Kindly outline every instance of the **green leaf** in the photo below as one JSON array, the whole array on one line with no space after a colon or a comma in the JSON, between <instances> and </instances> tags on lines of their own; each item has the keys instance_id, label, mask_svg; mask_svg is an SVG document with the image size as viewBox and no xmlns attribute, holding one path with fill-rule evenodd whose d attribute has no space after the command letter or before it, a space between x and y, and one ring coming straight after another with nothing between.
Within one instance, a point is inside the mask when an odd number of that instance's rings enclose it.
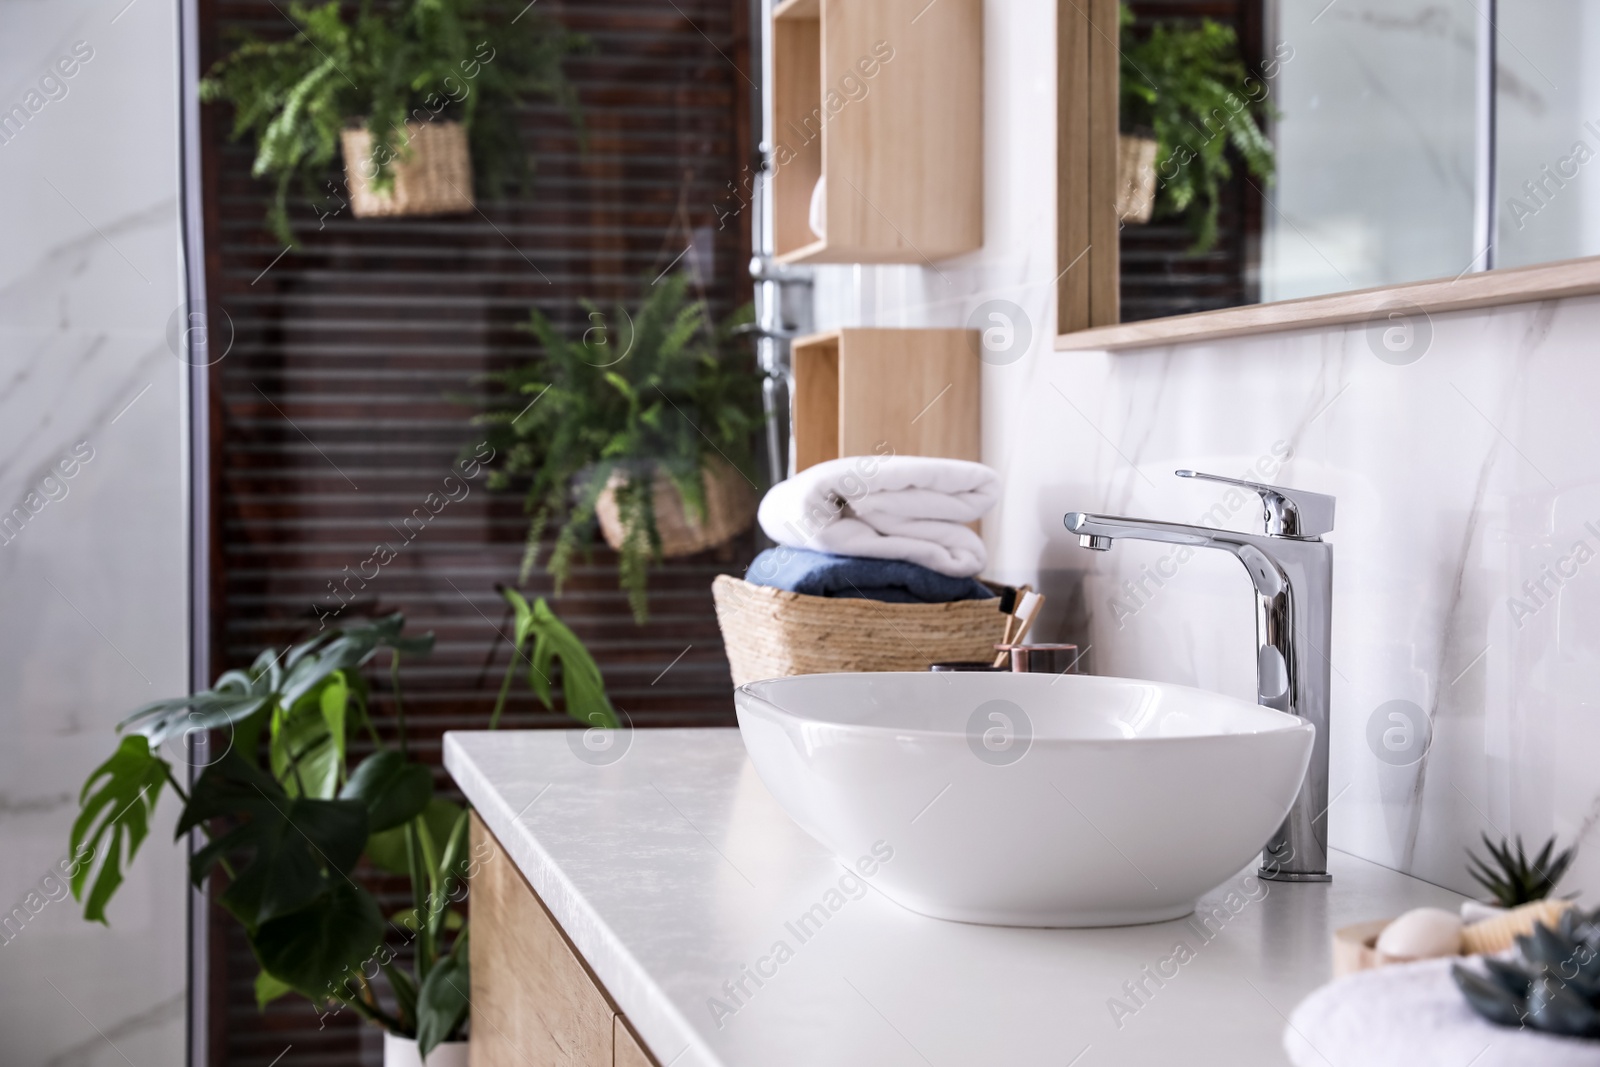
<instances>
[{"instance_id":1,"label":"green leaf","mask_svg":"<svg viewBox=\"0 0 1600 1067\"><path fill-rule=\"evenodd\" d=\"M466 876L466 857L468 824L467 812L462 811L453 827L440 856L428 906L430 912L428 919L430 943L442 944L442 935L452 914L447 905L455 891L459 880Z\"/></svg>"},{"instance_id":2,"label":"green leaf","mask_svg":"<svg viewBox=\"0 0 1600 1067\"><path fill-rule=\"evenodd\" d=\"M74 898L84 902L85 919L105 923L105 906L123 880L123 864L132 862L148 832L150 816L154 811L170 768L166 761L155 755L148 740L141 733L124 737L115 753L92 773L80 792L80 812L70 832L69 852L74 858L88 853L88 859L79 865L70 882ZM92 888L85 899L84 890L99 861Z\"/></svg>"},{"instance_id":3,"label":"green leaf","mask_svg":"<svg viewBox=\"0 0 1600 1067\"><path fill-rule=\"evenodd\" d=\"M394 613L374 622L353 624L330 634L320 636L293 649L285 659L285 675L281 684L281 700L287 706L292 706L336 671L352 671L364 665L383 647L395 649L407 655L425 656L431 651L434 641L431 633L416 637L402 637L404 622L401 613Z\"/></svg>"},{"instance_id":4,"label":"green leaf","mask_svg":"<svg viewBox=\"0 0 1600 1067\"><path fill-rule=\"evenodd\" d=\"M416 908L405 908L392 913L389 917L390 923L408 931L418 930L417 913ZM446 907L441 913L443 918L441 929L451 932L458 932L466 926L466 920L460 912Z\"/></svg>"},{"instance_id":5,"label":"green leaf","mask_svg":"<svg viewBox=\"0 0 1600 1067\"><path fill-rule=\"evenodd\" d=\"M399 826L372 835L368 840L366 854L369 860L377 867L392 874L405 875L409 873L404 826ZM456 821L463 813L461 806L439 796L434 796L428 803L422 815L435 839L448 838Z\"/></svg>"},{"instance_id":6,"label":"green leaf","mask_svg":"<svg viewBox=\"0 0 1600 1067\"><path fill-rule=\"evenodd\" d=\"M269 758L273 773L291 796L304 795L321 799L332 799L337 794L344 767L345 736L347 712L351 689L344 672L340 670L321 678L316 686L300 695L290 706L279 705L270 719Z\"/></svg>"},{"instance_id":7,"label":"green leaf","mask_svg":"<svg viewBox=\"0 0 1600 1067\"><path fill-rule=\"evenodd\" d=\"M305 908L334 889L349 884L348 873L363 851L368 835L367 807L359 801L291 798L275 780L234 753L207 768L196 784L177 828L180 835L210 819L227 818L235 822L234 828L213 840L191 858L191 880L198 886L213 866L236 853L246 858L218 900L250 929ZM279 977L289 981L287 974L268 966Z\"/></svg>"},{"instance_id":8,"label":"green leaf","mask_svg":"<svg viewBox=\"0 0 1600 1067\"><path fill-rule=\"evenodd\" d=\"M401 1022L409 1026L414 1034L418 992L415 980L400 967L384 963L380 966L388 978L395 996Z\"/></svg>"},{"instance_id":9,"label":"green leaf","mask_svg":"<svg viewBox=\"0 0 1600 1067\"><path fill-rule=\"evenodd\" d=\"M334 754L335 765L341 773L345 765L347 750L346 744L347 714L351 693L345 672L341 670L332 675L322 690L318 705Z\"/></svg>"},{"instance_id":10,"label":"green leaf","mask_svg":"<svg viewBox=\"0 0 1600 1067\"><path fill-rule=\"evenodd\" d=\"M409 761L396 750L385 750L369 756L357 767L340 793L341 800L361 802L366 807L370 829L374 832L381 832L407 823L425 810L432 796L432 777L427 767Z\"/></svg>"},{"instance_id":11,"label":"green leaf","mask_svg":"<svg viewBox=\"0 0 1600 1067\"><path fill-rule=\"evenodd\" d=\"M148 737L152 747L157 747L174 736L181 736L192 732L223 728L240 722L261 711L270 700L267 694L235 689L207 691L184 697L147 704L136 710L119 723L118 729L135 728Z\"/></svg>"},{"instance_id":12,"label":"green leaf","mask_svg":"<svg viewBox=\"0 0 1600 1067\"><path fill-rule=\"evenodd\" d=\"M496 725L528 636L533 638L532 655L527 655L529 688L546 708L553 708L553 681L558 665L566 712L579 722L592 727L617 728L619 720L607 696L600 670L581 641L556 615L542 597L531 604L515 589L504 587L501 592L515 613L512 656L490 723L491 730Z\"/></svg>"},{"instance_id":13,"label":"green leaf","mask_svg":"<svg viewBox=\"0 0 1600 1067\"><path fill-rule=\"evenodd\" d=\"M560 659L564 700L568 715L584 725L612 729L621 724L606 694L603 679L597 665L582 642L554 613L542 597L533 604L535 643L533 663L540 666L537 674L548 678L548 669L553 659Z\"/></svg>"},{"instance_id":14,"label":"green leaf","mask_svg":"<svg viewBox=\"0 0 1600 1067\"><path fill-rule=\"evenodd\" d=\"M306 997L319 1000L333 996L353 970L359 968L379 950L385 927L377 903L369 893L342 878L306 907L263 923L249 939L259 961L272 975Z\"/></svg>"},{"instance_id":15,"label":"green leaf","mask_svg":"<svg viewBox=\"0 0 1600 1067\"><path fill-rule=\"evenodd\" d=\"M292 987L276 978L265 970L258 970L254 985L255 998L259 1010L264 1011L268 1004L286 994L293 991Z\"/></svg>"},{"instance_id":16,"label":"green leaf","mask_svg":"<svg viewBox=\"0 0 1600 1067\"><path fill-rule=\"evenodd\" d=\"M417 1040L421 1056L425 1059L436 1046L457 1034L465 1020L470 1002L470 973L468 935L464 934L456 940L455 949L436 964L422 984L417 997Z\"/></svg>"}]
</instances>

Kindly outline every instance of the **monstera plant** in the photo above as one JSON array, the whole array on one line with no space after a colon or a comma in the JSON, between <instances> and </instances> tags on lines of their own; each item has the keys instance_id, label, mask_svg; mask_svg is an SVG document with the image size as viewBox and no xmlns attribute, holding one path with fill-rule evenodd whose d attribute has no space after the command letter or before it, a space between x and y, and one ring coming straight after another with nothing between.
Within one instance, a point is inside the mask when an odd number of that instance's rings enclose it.
<instances>
[{"instance_id":1,"label":"monstera plant","mask_svg":"<svg viewBox=\"0 0 1600 1067\"><path fill-rule=\"evenodd\" d=\"M412 758L399 679L402 658L429 654L433 636L407 636L399 614L325 633L285 650L265 649L248 669L227 671L209 690L140 707L121 723L119 747L85 782L71 836L71 855L88 857L71 884L88 920L106 922L106 909L144 841L161 794L169 788L183 803L176 836L197 832L207 839L189 860L193 884L220 877L214 900L242 925L260 968L254 988L260 1005L292 992L321 1004L343 1005L401 1038L414 1039L421 1055L463 1034L470 990L467 930L461 910L469 864L466 810L433 792L430 768ZM513 665L528 661L535 692L550 706L550 675L559 673L567 705L589 726L615 725L598 670L582 645L540 600L530 607L521 597ZM392 745L377 730L362 668L387 651L393 696ZM377 869L410 877L411 905L387 917L356 870L362 858ZM198 735L219 750L187 791L161 746ZM402 967L392 933L411 949L412 968ZM391 995L381 998L374 984L381 972ZM531 660L521 649L529 639L536 643ZM356 760L357 746L372 750Z\"/></svg>"}]
</instances>

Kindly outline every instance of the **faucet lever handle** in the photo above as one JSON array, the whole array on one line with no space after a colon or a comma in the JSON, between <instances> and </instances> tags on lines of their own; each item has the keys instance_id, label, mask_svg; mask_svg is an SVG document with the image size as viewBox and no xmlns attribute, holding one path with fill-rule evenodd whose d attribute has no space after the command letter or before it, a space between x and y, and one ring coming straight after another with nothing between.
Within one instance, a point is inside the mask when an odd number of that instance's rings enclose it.
<instances>
[{"instance_id":1,"label":"faucet lever handle","mask_svg":"<svg viewBox=\"0 0 1600 1067\"><path fill-rule=\"evenodd\" d=\"M1315 538L1333 530L1336 498L1330 495L1181 469L1174 472L1179 477L1205 480L1248 489L1260 495L1264 508L1265 532L1270 535L1298 538Z\"/></svg>"}]
</instances>

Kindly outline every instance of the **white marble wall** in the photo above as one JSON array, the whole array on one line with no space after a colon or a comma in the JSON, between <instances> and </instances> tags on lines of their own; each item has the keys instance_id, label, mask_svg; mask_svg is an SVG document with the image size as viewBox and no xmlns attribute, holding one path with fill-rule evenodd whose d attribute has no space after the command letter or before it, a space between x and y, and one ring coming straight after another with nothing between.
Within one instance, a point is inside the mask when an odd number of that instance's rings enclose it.
<instances>
[{"instance_id":1,"label":"white marble wall","mask_svg":"<svg viewBox=\"0 0 1600 1067\"><path fill-rule=\"evenodd\" d=\"M1224 498L1212 487L1173 478L1177 466L1238 475L1249 469L1339 497L1334 612L1331 842L1337 847L1467 892L1463 849L1482 833L1583 839L1586 847L1566 885L1600 898L1600 834L1590 833L1600 809L1600 547L1600 362L1593 357L1600 298L1435 317L1418 323L1411 363L1401 363L1361 326L1118 354L1054 352L1053 7L1049 0L986 4L986 244L981 253L932 268L825 268L818 286L821 324L960 325L986 300L1013 300L1032 327L1031 347L1017 361L984 367L984 457L1006 475L1005 499L985 526L995 578L1040 584L1051 597L1043 633L1087 641L1095 672L1161 679L1253 696L1253 603L1247 577L1234 561L1201 553L1135 599L1122 586L1161 563L1163 549L1122 542L1107 554L1082 551L1061 527L1064 511L1092 509L1193 522ZM1383 747L1392 701L1410 702L1431 725L1432 743L1421 759ZM1568 572L1535 601L1521 591L1548 566ZM1249 529L1250 511L1240 507L1229 524ZM1367 740L1375 715L1379 743Z\"/></svg>"},{"instance_id":2,"label":"white marble wall","mask_svg":"<svg viewBox=\"0 0 1600 1067\"><path fill-rule=\"evenodd\" d=\"M132 706L186 690L187 605L183 367L166 342L167 320L180 301L175 4L160 0L0 0L0 120L17 104L28 118L0 138L0 511L23 507L29 519L0 537L0 712L7 742L0 749L0 905L29 915L0 945L0 1061L20 1067L158 1067L184 1062L185 898L182 857L170 838L176 806L166 805L110 913L110 929L88 925L44 876L65 854L79 785L115 746L114 724ZM52 477L52 467L77 452L72 478Z\"/></svg>"}]
</instances>

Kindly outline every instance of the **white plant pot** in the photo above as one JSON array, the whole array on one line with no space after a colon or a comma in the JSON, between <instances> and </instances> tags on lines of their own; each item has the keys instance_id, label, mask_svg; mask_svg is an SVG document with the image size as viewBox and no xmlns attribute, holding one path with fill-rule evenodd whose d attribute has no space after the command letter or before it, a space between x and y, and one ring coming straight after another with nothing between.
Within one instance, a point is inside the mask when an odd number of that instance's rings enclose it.
<instances>
[{"instance_id":1,"label":"white plant pot","mask_svg":"<svg viewBox=\"0 0 1600 1067\"><path fill-rule=\"evenodd\" d=\"M469 1041L447 1042L435 1047L425 1062L421 1059L416 1040L384 1032L384 1067L467 1067Z\"/></svg>"}]
</instances>

